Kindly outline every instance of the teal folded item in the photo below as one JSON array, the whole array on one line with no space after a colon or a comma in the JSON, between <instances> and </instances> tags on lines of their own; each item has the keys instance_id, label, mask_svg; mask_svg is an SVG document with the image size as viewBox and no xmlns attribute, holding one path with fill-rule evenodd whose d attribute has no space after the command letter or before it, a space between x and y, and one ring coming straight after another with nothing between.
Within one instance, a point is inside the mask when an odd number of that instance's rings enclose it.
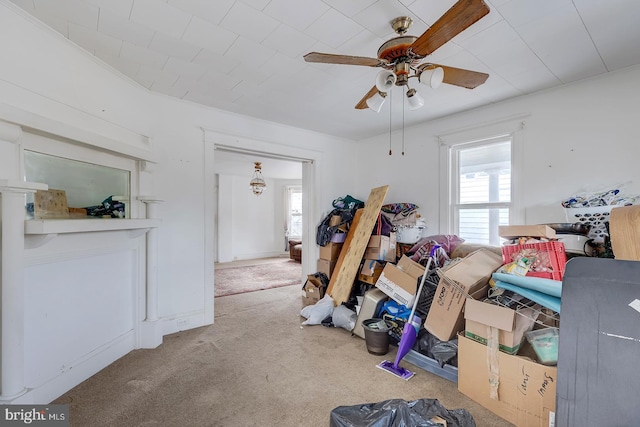
<instances>
[{"instance_id":1,"label":"teal folded item","mask_svg":"<svg viewBox=\"0 0 640 427\"><path fill-rule=\"evenodd\" d=\"M561 297L562 287L562 282L550 279L526 276L521 276L513 274L503 273L493 273L493 279L512 284L529 289L557 297Z\"/></svg>"},{"instance_id":2,"label":"teal folded item","mask_svg":"<svg viewBox=\"0 0 640 427\"><path fill-rule=\"evenodd\" d=\"M541 292L529 289L512 284L496 280L494 287L507 290L514 292L555 312L560 313L561 303L561 299Z\"/></svg>"}]
</instances>

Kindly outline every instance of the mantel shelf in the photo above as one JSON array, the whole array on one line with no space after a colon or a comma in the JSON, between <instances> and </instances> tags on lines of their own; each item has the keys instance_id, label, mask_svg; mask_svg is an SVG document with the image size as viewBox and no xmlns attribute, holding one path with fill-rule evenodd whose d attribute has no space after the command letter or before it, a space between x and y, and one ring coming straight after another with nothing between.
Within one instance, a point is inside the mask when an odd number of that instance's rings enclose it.
<instances>
[{"instance_id":1,"label":"mantel shelf","mask_svg":"<svg viewBox=\"0 0 640 427\"><path fill-rule=\"evenodd\" d=\"M83 218L81 219L33 219L25 221L25 235L40 235L70 233L99 232L102 231L137 230L155 228L160 226L161 219L115 219Z\"/></svg>"}]
</instances>

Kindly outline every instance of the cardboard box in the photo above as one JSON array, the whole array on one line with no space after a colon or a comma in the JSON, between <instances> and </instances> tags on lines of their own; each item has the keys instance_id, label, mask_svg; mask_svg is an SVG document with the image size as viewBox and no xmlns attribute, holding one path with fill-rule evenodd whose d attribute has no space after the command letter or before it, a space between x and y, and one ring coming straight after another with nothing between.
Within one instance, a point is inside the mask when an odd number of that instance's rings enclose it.
<instances>
[{"instance_id":1,"label":"cardboard box","mask_svg":"<svg viewBox=\"0 0 640 427\"><path fill-rule=\"evenodd\" d=\"M303 290L302 302L303 306L312 305L316 304L319 300L323 298L326 290L326 288L323 284L318 278L313 275L308 275Z\"/></svg>"},{"instance_id":2,"label":"cardboard box","mask_svg":"<svg viewBox=\"0 0 640 427\"><path fill-rule=\"evenodd\" d=\"M543 237L551 239L556 238L556 231L552 228L543 224L538 225L519 225L499 226L499 236L504 238L511 239L521 237Z\"/></svg>"},{"instance_id":3,"label":"cardboard box","mask_svg":"<svg viewBox=\"0 0 640 427\"><path fill-rule=\"evenodd\" d=\"M405 256L400 259L397 265L390 263L386 264L380 276L374 285L397 302L411 308L413 303L417 289L417 280L424 272L425 267Z\"/></svg>"},{"instance_id":4,"label":"cardboard box","mask_svg":"<svg viewBox=\"0 0 640 427\"><path fill-rule=\"evenodd\" d=\"M363 265L358 275L358 280L368 284L375 285L381 274L383 270L384 266L380 262L373 260L364 260Z\"/></svg>"},{"instance_id":5,"label":"cardboard box","mask_svg":"<svg viewBox=\"0 0 640 427\"><path fill-rule=\"evenodd\" d=\"M378 235L372 235L370 238L366 249L363 258L368 259L382 261L396 262L396 240L395 233L390 233L390 236Z\"/></svg>"},{"instance_id":6,"label":"cardboard box","mask_svg":"<svg viewBox=\"0 0 640 427\"><path fill-rule=\"evenodd\" d=\"M496 327L499 331L499 346L500 350L509 354L516 354L518 351L526 333L532 329L539 314L539 311L533 308L525 307L521 307L518 311L486 302L468 299L465 304L464 314L465 322L465 336L478 342L485 345L487 344L488 327Z\"/></svg>"},{"instance_id":7,"label":"cardboard box","mask_svg":"<svg viewBox=\"0 0 640 427\"><path fill-rule=\"evenodd\" d=\"M382 263L376 260L370 259L364 259L362 267L360 271L360 274L368 276L373 276L377 273L381 273L384 267Z\"/></svg>"},{"instance_id":8,"label":"cardboard box","mask_svg":"<svg viewBox=\"0 0 640 427\"><path fill-rule=\"evenodd\" d=\"M550 421L555 419L555 409L557 374L557 367L538 364L527 357L511 355L501 352L494 354L499 373L498 400L492 399L490 395L491 388L489 380L489 373L487 347L459 334L458 345L458 390L470 398L501 417L519 427L549 427L553 425ZM528 356L532 350L525 340L521 351Z\"/></svg>"},{"instance_id":9,"label":"cardboard box","mask_svg":"<svg viewBox=\"0 0 640 427\"><path fill-rule=\"evenodd\" d=\"M425 322L425 329L442 341L448 341L455 337L457 333L464 329L464 317L463 312L466 299L470 297L477 299L484 299L491 274L502 265L502 257L489 250L482 248L469 254L464 258L443 268L443 273L446 278L441 278Z\"/></svg>"},{"instance_id":10,"label":"cardboard box","mask_svg":"<svg viewBox=\"0 0 640 427\"><path fill-rule=\"evenodd\" d=\"M328 242L325 246L321 246L320 249L319 258L330 261L339 259L338 258L343 245L343 243Z\"/></svg>"},{"instance_id":11,"label":"cardboard box","mask_svg":"<svg viewBox=\"0 0 640 427\"><path fill-rule=\"evenodd\" d=\"M327 260L320 258L317 261L317 271L323 273L328 277L330 278L335 268L337 262L337 258L336 260Z\"/></svg>"}]
</instances>

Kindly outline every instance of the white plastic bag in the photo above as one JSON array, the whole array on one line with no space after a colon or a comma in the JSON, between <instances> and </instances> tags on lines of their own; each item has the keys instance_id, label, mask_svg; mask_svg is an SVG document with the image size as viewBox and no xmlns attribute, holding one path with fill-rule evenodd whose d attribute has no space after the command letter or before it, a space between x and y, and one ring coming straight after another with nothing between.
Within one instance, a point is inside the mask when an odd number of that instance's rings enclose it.
<instances>
[{"instance_id":1,"label":"white plastic bag","mask_svg":"<svg viewBox=\"0 0 640 427\"><path fill-rule=\"evenodd\" d=\"M321 324L322 321L333 313L334 306L334 302L330 295L327 294L319 301L316 304L307 306L302 309L300 314L307 319L302 325L316 325Z\"/></svg>"},{"instance_id":2,"label":"white plastic bag","mask_svg":"<svg viewBox=\"0 0 640 427\"><path fill-rule=\"evenodd\" d=\"M335 327L340 327L345 329L348 331L352 331L355 326L357 318L357 314L352 310L343 305L340 305L333 310L332 318L332 322Z\"/></svg>"}]
</instances>

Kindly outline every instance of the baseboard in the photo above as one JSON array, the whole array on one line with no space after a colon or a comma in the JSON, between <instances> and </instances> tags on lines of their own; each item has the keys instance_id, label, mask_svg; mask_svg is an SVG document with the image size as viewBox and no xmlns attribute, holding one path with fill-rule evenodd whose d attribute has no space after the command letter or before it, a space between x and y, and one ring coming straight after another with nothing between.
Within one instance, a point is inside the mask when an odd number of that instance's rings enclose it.
<instances>
[{"instance_id":1,"label":"baseboard","mask_svg":"<svg viewBox=\"0 0 640 427\"><path fill-rule=\"evenodd\" d=\"M234 257L233 261L240 261L256 259L268 258L285 257L289 257L289 251L283 251L279 252L277 251L273 251L271 252L267 252L247 254L243 254L235 256Z\"/></svg>"},{"instance_id":2,"label":"baseboard","mask_svg":"<svg viewBox=\"0 0 640 427\"><path fill-rule=\"evenodd\" d=\"M167 319L162 319L162 332L163 336L186 330L192 329L213 324L213 321L207 321L204 309L197 312L188 313Z\"/></svg>"},{"instance_id":3,"label":"baseboard","mask_svg":"<svg viewBox=\"0 0 640 427\"><path fill-rule=\"evenodd\" d=\"M130 352L135 348L135 332L132 330L93 351L85 356L79 361L71 365L69 369L47 382L36 388L26 390L28 391L11 401L2 403L11 404L48 404L71 389Z\"/></svg>"}]
</instances>

